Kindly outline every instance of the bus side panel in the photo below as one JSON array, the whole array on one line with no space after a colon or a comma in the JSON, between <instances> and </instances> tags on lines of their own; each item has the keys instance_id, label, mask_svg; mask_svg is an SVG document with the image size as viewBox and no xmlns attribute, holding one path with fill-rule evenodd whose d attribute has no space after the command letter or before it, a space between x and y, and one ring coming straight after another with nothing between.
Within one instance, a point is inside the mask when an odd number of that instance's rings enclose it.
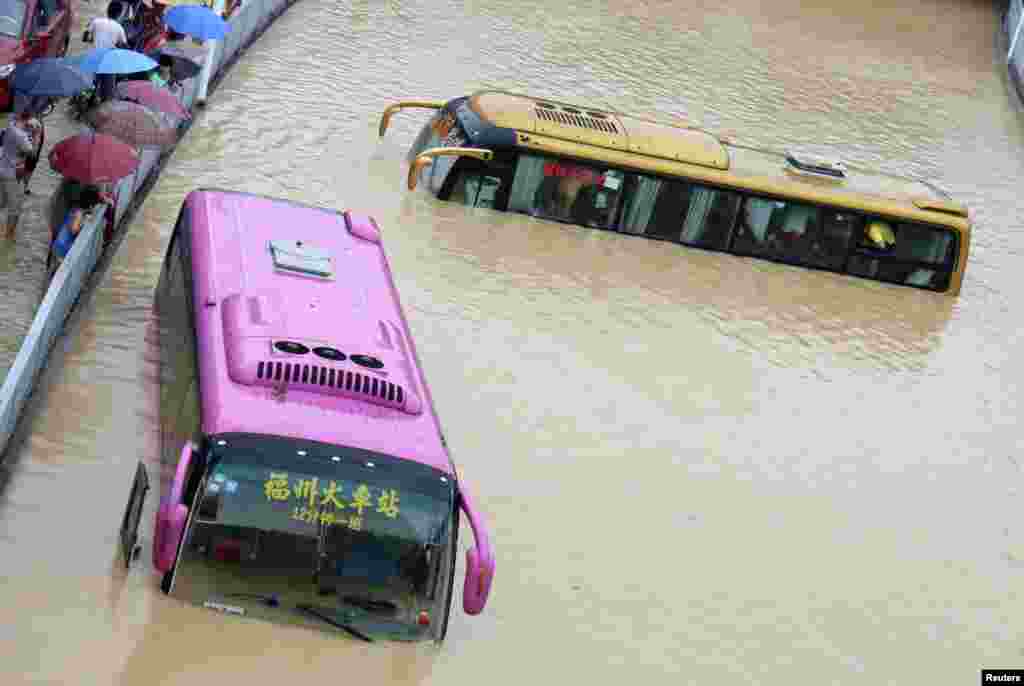
<instances>
[{"instance_id":1,"label":"bus side panel","mask_svg":"<svg viewBox=\"0 0 1024 686\"><path fill-rule=\"evenodd\" d=\"M198 385L207 389L202 395L200 424L204 432L217 425L216 418L221 409L215 390L217 386L217 361L223 353L223 330L221 318L222 301L213 290L216 276L215 254L210 237L214 228L210 225L213 220L208 204L222 202L224 210L230 212L237 197L226 197L215 190L191 195L190 202L192 223L191 260L194 275L193 292L197 307L195 311L196 351L198 362Z\"/></svg>"},{"instance_id":2,"label":"bus side panel","mask_svg":"<svg viewBox=\"0 0 1024 686\"><path fill-rule=\"evenodd\" d=\"M158 334L160 354L160 447L162 471L174 470L183 442L196 437L191 416L196 415L196 374L195 335L189 304L191 298L187 288L191 279L185 275L191 270L183 246L187 245L189 212L182 212L172 235L156 293Z\"/></svg>"}]
</instances>

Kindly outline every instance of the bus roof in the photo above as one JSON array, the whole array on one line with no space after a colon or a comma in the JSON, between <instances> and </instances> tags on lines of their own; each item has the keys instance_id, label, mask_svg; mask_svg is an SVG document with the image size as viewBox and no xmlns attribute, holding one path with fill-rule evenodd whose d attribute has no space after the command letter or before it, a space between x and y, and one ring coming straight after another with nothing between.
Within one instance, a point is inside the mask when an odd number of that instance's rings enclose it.
<instances>
[{"instance_id":1,"label":"bus roof","mask_svg":"<svg viewBox=\"0 0 1024 686\"><path fill-rule=\"evenodd\" d=\"M908 219L937 223L964 231L969 229L967 209L927 182L868 170L845 167L843 177L808 172L791 164L785 154L737 145L696 127L666 123L598 108L585 107L501 91L485 90L469 96L469 106L477 116L493 126L516 131L518 146L622 164L665 174L678 175L745 190L887 214Z\"/></svg>"},{"instance_id":2,"label":"bus roof","mask_svg":"<svg viewBox=\"0 0 1024 686\"><path fill-rule=\"evenodd\" d=\"M196 327L202 395L202 427L207 434L254 433L306 439L369 450L419 462L451 475L452 466L374 220L368 216L334 211L233 191L203 189L191 192L183 203L190 223Z\"/></svg>"}]
</instances>

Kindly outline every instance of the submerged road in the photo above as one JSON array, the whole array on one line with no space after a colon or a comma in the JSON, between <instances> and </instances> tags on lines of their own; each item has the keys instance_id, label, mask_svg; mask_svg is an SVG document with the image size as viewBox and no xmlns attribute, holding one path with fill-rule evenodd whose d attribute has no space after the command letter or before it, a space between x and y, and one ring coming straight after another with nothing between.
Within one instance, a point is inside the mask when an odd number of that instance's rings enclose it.
<instances>
[{"instance_id":1,"label":"submerged road","mask_svg":"<svg viewBox=\"0 0 1024 686\"><path fill-rule=\"evenodd\" d=\"M3 467L0 528L0 682L55 684L266 684L335 682L377 684L811 684L976 683L980 668L1024 666L1020 445L1022 354L1020 276L1024 120L1012 106L993 3L926 0L876 5L795 2L573 4L567 7L537 1L302 1L280 19L231 72L149 196L101 282L80 308L56 353ZM174 218L186 192L199 186L223 186L371 213L377 218L451 449L492 527L499 564L490 604L479 618L455 613L445 646L369 645L324 633L225 616L167 599L149 565L155 494L145 512L143 563L124 573L115 537L138 459L160 474L154 447L153 375L146 340L152 293ZM971 206L976 225L966 283L959 299L453 205L405 192L404 154L423 120L414 112L400 114L382 143L374 135L381 109L398 98L449 98L487 85L663 116L680 116L769 147L840 153L848 162L927 176Z\"/></svg>"}]
</instances>

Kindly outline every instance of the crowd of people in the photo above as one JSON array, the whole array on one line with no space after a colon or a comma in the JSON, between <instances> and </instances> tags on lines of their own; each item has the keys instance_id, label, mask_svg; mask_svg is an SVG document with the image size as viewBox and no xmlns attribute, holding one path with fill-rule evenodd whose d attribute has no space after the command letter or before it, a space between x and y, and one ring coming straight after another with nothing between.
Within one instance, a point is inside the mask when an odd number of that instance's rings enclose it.
<instances>
[{"instance_id":1,"label":"crowd of people","mask_svg":"<svg viewBox=\"0 0 1024 686\"><path fill-rule=\"evenodd\" d=\"M25 197L31 194L29 184L43 148L45 129L40 111L50 102L48 98L15 96L14 111L0 137L0 209L7 209L6 235L9 240L15 237ZM110 0L104 15L93 18L89 23L82 38L96 49L121 48L143 52L155 36L163 33L169 43L186 38L162 26L163 5L150 0ZM46 264L53 271L63 260L80 230L88 212L99 205L106 205L108 216L112 216L114 201L111 185L88 185L65 178L51 199L49 217L52 241ZM172 74L174 59L160 54L152 54L159 66L145 73L123 76L119 78L145 80L159 87L172 89L176 86ZM114 98L119 77L109 74L96 74L93 89L85 94L89 107L94 107ZM241 6L241 0L229 0L222 15L226 19Z\"/></svg>"}]
</instances>

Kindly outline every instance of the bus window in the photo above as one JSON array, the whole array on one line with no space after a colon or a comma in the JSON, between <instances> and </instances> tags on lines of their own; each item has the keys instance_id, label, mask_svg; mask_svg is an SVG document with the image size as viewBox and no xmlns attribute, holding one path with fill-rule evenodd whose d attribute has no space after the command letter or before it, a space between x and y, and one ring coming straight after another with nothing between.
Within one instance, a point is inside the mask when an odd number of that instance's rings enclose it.
<instances>
[{"instance_id":1,"label":"bus window","mask_svg":"<svg viewBox=\"0 0 1024 686\"><path fill-rule=\"evenodd\" d=\"M740 201L740 196L733 192L695 186L691 194L690 203L685 216L680 241L686 245L724 251L729 243L730 236Z\"/></svg>"},{"instance_id":2,"label":"bus window","mask_svg":"<svg viewBox=\"0 0 1024 686\"><path fill-rule=\"evenodd\" d=\"M637 175L628 185L622 221L622 231L676 241L692 246L721 250L726 248L740 197L736 193L712 189L679 181L656 179Z\"/></svg>"},{"instance_id":3,"label":"bus window","mask_svg":"<svg viewBox=\"0 0 1024 686\"><path fill-rule=\"evenodd\" d=\"M452 192L448 199L472 207L496 208L498 194L502 182L500 178L480 173L461 172L456 180Z\"/></svg>"},{"instance_id":4,"label":"bus window","mask_svg":"<svg viewBox=\"0 0 1024 686\"><path fill-rule=\"evenodd\" d=\"M596 228L612 228L616 217L625 173L604 167L530 155L521 155L517 163L508 209L537 217L573 223Z\"/></svg>"},{"instance_id":5,"label":"bus window","mask_svg":"<svg viewBox=\"0 0 1024 686\"><path fill-rule=\"evenodd\" d=\"M824 207L792 202L750 197L744 203L736 239L733 248L738 253L805 266L812 266L836 270L842 269L856 220L850 213L838 212Z\"/></svg>"},{"instance_id":6,"label":"bus window","mask_svg":"<svg viewBox=\"0 0 1024 686\"><path fill-rule=\"evenodd\" d=\"M849 273L869 278L943 291L948 288L951 274L955 267L956 243L955 237L951 231L907 223L895 223L870 218L861 233L850 262Z\"/></svg>"},{"instance_id":7,"label":"bus window","mask_svg":"<svg viewBox=\"0 0 1024 686\"><path fill-rule=\"evenodd\" d=\"M822 220L819 233L813 236L808 248L807 263L812 266L838 271L843 269L847 258L852 237L861 222L860 218L850 212L835 211L825 209L822 214Z\"/></svg>"},{"instance_id":8,"label":"bus window","mask_svg":"<svg viewBox=\"0 0 1024 686\"><path fill-rule=\"evenodd\" d=\"M639 175L628 178L625 203L621 225L621 230L627 233L678 241L683 222L690 204L692 185L681 181L660 179Z\"/></svg>"}]
</instances>

